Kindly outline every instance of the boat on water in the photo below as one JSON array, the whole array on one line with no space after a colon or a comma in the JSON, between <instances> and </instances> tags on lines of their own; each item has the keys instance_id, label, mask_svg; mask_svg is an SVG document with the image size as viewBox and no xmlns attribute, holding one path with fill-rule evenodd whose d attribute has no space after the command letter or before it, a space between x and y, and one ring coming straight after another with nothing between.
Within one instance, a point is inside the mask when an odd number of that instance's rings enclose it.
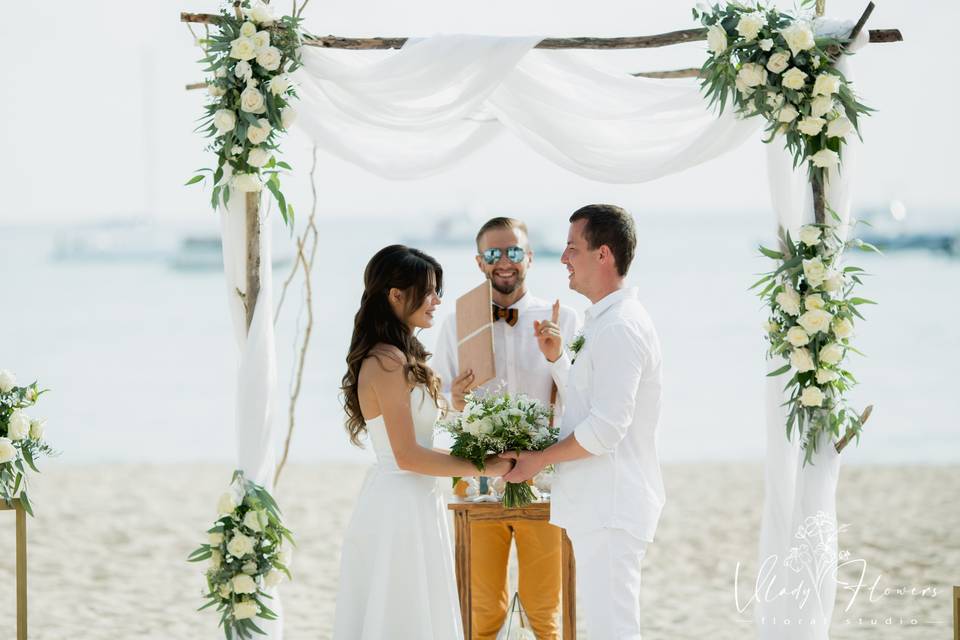
<instances>
[{"instance_id":1,"label":"boat on water","mask_svg":"<svg viewBox=\"0 0 960 640\"><path fill-rule=\"evenodd\" d=\"M222 240L218 235L189 235L183 238L178 249L168 260L168 265L175 270L184 271L202 271L223 270ZM281 267L290 264L292 260L292 255L288 253L280 253L273 251L271 263L273 267Z\"/></svg>"}]
</instances>

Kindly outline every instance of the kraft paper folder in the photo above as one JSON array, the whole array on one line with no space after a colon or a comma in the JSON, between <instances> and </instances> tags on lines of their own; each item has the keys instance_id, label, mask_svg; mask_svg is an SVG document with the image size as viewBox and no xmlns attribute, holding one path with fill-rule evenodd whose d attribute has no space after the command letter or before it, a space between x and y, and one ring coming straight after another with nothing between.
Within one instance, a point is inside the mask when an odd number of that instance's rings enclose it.
<instances>
[{"instance_id":1,"label":"kraft paper folder","mask_svg":"<svg viewBox=\"0 0 960 640\"><path fill-rule=\"evenodd\" d=\"M486 281L456 300L456 322L457 332L459 373L471 368L474 373L474 385L482 385L496 376L492 328L492 291L490 282Z\"/></svg>"}]
</instances>

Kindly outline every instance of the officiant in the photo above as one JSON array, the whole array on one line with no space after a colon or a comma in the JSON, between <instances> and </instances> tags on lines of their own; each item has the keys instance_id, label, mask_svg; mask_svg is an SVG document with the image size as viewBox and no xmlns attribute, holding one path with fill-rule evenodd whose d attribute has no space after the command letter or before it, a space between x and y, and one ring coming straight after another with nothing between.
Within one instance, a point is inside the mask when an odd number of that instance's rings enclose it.
<instances>
[{"instance_id":1,"label":"officiant","mask_svg":"<svg viewBox=\"0 0 960 640\"><path fill-rule=\"evenodd\" d=\"M522 393L547 405L556 403L557 392L550 365L539 351L533 323L551 319L553 302L533 296L526 288L525 278L534 256L529 244L527 227L521 220L497 216L485 223L476 236L478 267L492 285L493 336L495 377L479 386L473 371L461 370L458 361L456 315L449 316L442 325L435 354L429 363L442 380L443 390L456 410L463 410L465 394L471 391ZM538 640L558 640L561 587L561 530L547 522L516 519L471 523L471 546L472 640L494 640L505 621L509 600L507 572L511 543L516 543L519 568L519 598ZM565 344L571 342L578 328L577 315L571 308L559 307L559 324Z\"/></svg>"}]
</instances>

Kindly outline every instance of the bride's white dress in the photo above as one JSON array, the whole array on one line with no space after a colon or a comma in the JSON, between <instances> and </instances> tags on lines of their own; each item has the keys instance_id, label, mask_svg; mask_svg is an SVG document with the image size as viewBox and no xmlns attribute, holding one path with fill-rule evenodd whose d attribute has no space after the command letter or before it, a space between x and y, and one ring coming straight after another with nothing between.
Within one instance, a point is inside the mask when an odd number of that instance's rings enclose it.
<instances>
[{"instance_id":1,"label":"bride's white dress","mask_svg":"<svg viewBox=\"0 0 960 640\"><path fill-rule=\"evenodd\" d=\"M445 502L436 478L399 470L381 416L367 421L367 431L378 460L366 478L344 537L333 636L335 640L462 640L463 632L453 562L453 553ZM411 409L417 442L424 447L432 447L434 426L440 412L424 386L418 384L411 392Z\"/></svg>"}]
</instances>

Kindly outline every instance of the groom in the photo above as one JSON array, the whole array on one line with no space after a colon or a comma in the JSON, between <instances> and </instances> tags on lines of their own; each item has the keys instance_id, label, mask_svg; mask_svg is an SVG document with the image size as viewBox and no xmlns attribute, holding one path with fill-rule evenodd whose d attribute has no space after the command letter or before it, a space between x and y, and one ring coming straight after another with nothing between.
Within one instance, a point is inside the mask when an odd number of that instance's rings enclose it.
<instances>
[{"instance_id":1,"label":"groom","mask_svg":"<svg viewBox=\"0 0 960 640\"><path fill-rule=\"evenodd\" d=\"M656 433L661 401L661 353L657 334L634 289L625 287L624 280L635 253L636 236L632 217L620 207L598 204L580 208L571 217L566 248L560 260L568 269L570 288L587 297L593 305L586 310L583 337L577 353L567 356L555 320L538 324L538 345L559 378L565 380L561 394L565 406L558 443L540 452L511 452L502 455L515 459L515 467L504 480L522 483L549 464L558 465L552 492L551 523L566 529L575 550L579 591L589 637L607 640L639 640L641 564L648 544L652 542L665 497L656 448Z\"/></svg>"}]
</instances>

